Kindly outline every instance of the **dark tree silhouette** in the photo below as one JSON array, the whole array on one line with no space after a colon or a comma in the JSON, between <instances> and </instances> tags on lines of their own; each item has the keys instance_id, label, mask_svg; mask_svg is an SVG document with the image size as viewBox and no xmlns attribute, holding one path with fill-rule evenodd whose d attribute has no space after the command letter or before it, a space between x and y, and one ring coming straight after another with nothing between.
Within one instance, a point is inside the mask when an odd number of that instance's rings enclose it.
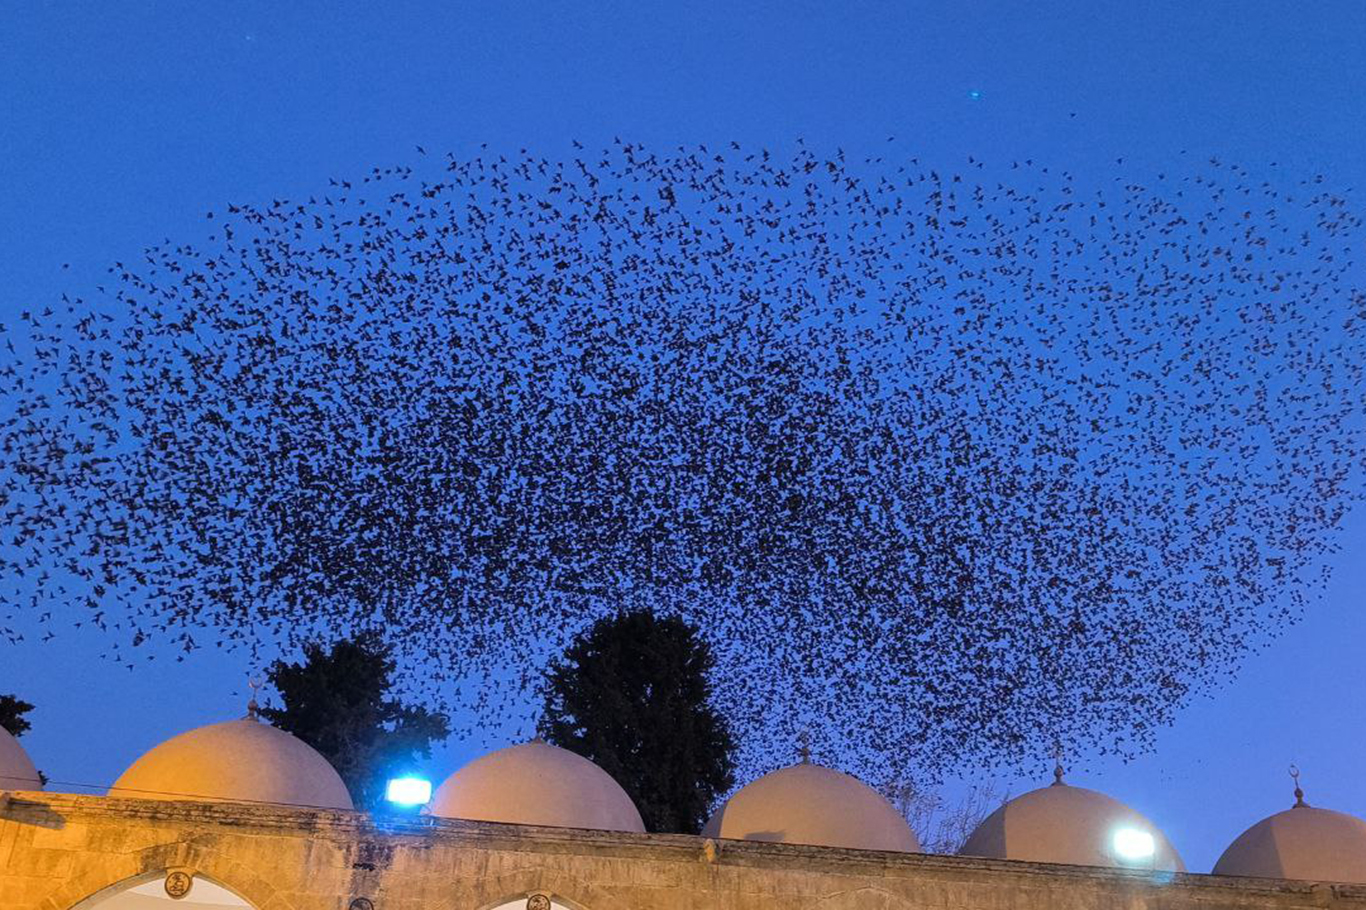
<instances>
[{"instance_id":1,"label":"dark tree silhouette","mask_svg":"<svg viewBox=\"0 0 1366 910\"><path fill-rule=\"evenodd\" d=\"M395 666L388 649L372 636L335 642L328 650L316 642L304 647L304 663L274 662L266 673L284 703L282 708L264 707L260 713L274 725L294 735L320 752L340 774L358 807L380 806L388 777L408 769L418 757L430 757L430 744L449 735L447 718L424 707L405 706L394 697L392 676Z\"/></svg>"},{"instance_id":2,"label":"dark tree silhouette","mask_svg":"<svg viewBox=\"0 0 1366 910\"><path fill-rule=\"evenodd\" d=\"M21 736L31 728L30 722L23 716L33 709L34 705L18 698L13 695L0 695L0 727L16 737Z\"/></svg>"},{"instance_id":3,"label":"dark tree silhouette","mask_svg":"<svg viewBox=\"0 0 1366 910\"><path fill-rule=\"evenodd\" d=\"M280 637L295 644L336 628L378 626L429 694L472 680L484 718L500 720L576 633L623 608L666 606L703 631L716 653L719 702L749 772L786 760L799 729L865 779L930 781L937 770L966 761L1018 763L1064 749L1138 752L1195 692L1220 682L1299 614L1321 586L1346 510L1361 499L1366 440L1366 325L1361 206L1319 177L1184 159L1162 173L1080 177L1030 161L940 169L909 157L862 159L797 146L789 155L739 147L654 150L624 142L596 154L436 156L321 187L313 196L216 210L201 237L177 237L111 269L107 295L34 305L14 327L16 355L0 361L0 615L48 616L122 628L113 642Z\"/></svg>"},{"instance_id":4,"label":"dark tree silhouette","mask_svg":"<svg viewBox=\"0 0 1366 910\"><path fill-rule=\"evenodd\" d=\"M649 832L699 833L716 801L733 786L734 744L724 719L712 704L709 677L714 668L711 651L695 629L676 617L658 617L646 611L632 611L599 620L570 646L563 659L552 664L547 675L544 713L539 729L546 740L594 761L616 779L633 799Z\"/></svg>"}]
</instances>

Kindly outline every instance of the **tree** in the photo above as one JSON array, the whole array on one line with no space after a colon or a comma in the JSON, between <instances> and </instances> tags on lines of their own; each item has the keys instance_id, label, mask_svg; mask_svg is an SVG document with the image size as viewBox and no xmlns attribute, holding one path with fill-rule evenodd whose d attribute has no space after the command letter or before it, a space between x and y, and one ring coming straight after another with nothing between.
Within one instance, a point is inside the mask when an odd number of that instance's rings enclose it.
<instances>
[{"instance_id":1,"label":"tree","mask_svg":"<svg viewBox=\"0 0 1366 910\"><path fill-rule=\"evenodd\" d=\"M305 645L303 664L275 661L266 673L283 701L283 708L266 707L261 712L272 724L300 738L327 758L345 782L356 805L372 807L381 802L386 779L418 759L430 757L430 744L449 735L447 717L424 707L404 705L390 695L395 664L389 649L374 636L367 635L337 642L328 649L316 642Z\"/></svg>"},{"instance_id":2,"label":"tree","mask_svg":"<svg viewBox=\"0 0 1366 910\"><path fill-rule=\"evenodd\" d=\"M34 705L12 695L0 695L0 727L16 737L21 736L30 729L31 723L22 716L34 708Z\"/></svg>"},{"instance_id":3,"label":"tree","mask_svg":"<svg viewBox=\"0 0 1366 910\"><path fill-rule=\"evenodd\" d=\"M895 782L883 788L883 795L896 806L916 835L924 852L928 854L953 855L958 853L978 826L993 812L1009 799L1009 792L992 783L972 785L956 802L951 802L939 793L902 782Z\"/></svg>"},{"instance_id":4,"label":"tree","mask_svg":"<svg viewBox=\"0 0 1366 910\"><path fill-rule=\"evenodd\" d=\"M714 663L711 652L694 627L675 617L658 617L642 609L599 620L570 646L563 660L554 662L549 669L541 733L548 741L594 761L618 781L635 802L649 831L698 833L715 801L733 785L734 742L724 719L712 705L708 676Z\"/></svg>"}]
</instances>

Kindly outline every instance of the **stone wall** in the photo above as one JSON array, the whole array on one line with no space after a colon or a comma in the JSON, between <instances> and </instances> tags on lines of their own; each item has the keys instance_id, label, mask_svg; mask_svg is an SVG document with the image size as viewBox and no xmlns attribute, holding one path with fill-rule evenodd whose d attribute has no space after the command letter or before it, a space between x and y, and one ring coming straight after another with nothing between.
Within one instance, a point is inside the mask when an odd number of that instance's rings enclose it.
<instances>
[{"instance_id":1,"label":"stone wall","mask_svg":"<svg viewBox=\"0 0 1366 910\"><path fill-rule=\"evenodd\" d=\"M540 892L575 910L1100 910L1298 910L1302 908L1366 908L1366 887L1150 873L729 841L667 835L637 835L417 818L387 822L364 814L238 804L152 801L28 792L0 793L0 909L5 910L72 910L85 899L177 870L209 877L241 895L259 910L347 910L361 897L377 910L483 910L513 899Z\"/></svg>"}]
</instances>

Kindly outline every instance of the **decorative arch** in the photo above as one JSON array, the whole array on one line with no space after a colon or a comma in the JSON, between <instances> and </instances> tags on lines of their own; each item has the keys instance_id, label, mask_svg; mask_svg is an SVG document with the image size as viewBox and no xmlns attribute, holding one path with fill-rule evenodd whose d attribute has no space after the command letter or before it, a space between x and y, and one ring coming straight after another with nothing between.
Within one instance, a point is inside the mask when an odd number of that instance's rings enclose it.
<instances>
[{"instance_id":1,"label":"decorative arch","mask_svg":"<svg viewBox=\"0 0 1366 910\"><path fill-rule=\"evenodd\" d=\"M468 906L454 906L449 910L497 910L510 902L525 902L530 895L539 893L548 896L555 905L572 910L631 910L602 887L575 877L541 869L526 869L507 873L477 883L472 904Z\"/></svg>"},{"instance_id":2,"label":"decorative arch","mask_svg":"<svg viewBox=\"0 0 1366 910\"><path fill-rule=\"evenodd\" d=\"M181 870L172 870L165 875L158 873L123 882L80 901L74 910L129 910L133 908L164 910L182 907L186 910L256 910L246 899L210 876L200 873L190 876ZM183 885L185 889L176 898L165 892L171 885Z\"/></svg>"},{"instance_id":3,"label":"decorative arch","mask_svg":"<svg viewBox=\"0 0 1366 910\"><path fill-rule=\"evenodd\" d=\"M536 896L544 896L549 902L542 910L578 910L565 903L560 899L538 892L534 895L524 897L520 896L498 904L488 910L535 910L532 901Z\"/></svg>"},{"instance_id":4,"label":"decorative arch","mask_svg":"<svg viewBox=\"0 0 1366 910\"><path fill-rule=\"evenodd\" d=\"M168 871L181 870L205 877L235 894L257 910L294 910L269 883L247 866L229 857L188 841L180 841L150 847L136 853L108 857L96 867L76 874L39 904L39 910L86 910L97 905L97 901L124 889L163 877Z\"/></svg>"}]
</instances>

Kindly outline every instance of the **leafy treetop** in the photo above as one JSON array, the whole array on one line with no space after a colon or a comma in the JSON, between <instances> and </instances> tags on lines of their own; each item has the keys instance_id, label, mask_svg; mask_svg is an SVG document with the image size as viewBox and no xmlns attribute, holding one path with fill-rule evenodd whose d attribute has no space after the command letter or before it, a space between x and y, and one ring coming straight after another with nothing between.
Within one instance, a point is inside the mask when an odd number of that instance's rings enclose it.
<instances>
[{"instance_id":1,"label":"leafy treetop","mask_svg":"<svg viewBox=\"0 0 1366 910\"><path fill-rule=\"evenodd\" d=\"M430 743L444 739L449 734L447 718L425 707L405 705L392 695L394 663L387 648L375 636L365 635L353 639L337 641L328 648L317 642L305 646L303 663L274 662L266 673L283 701L283 708L265 707L260 713L274 725L294 735L320 752L334 767L348 787L356 806L374 807L381 803L387 778L408 769L420 757L430 757Z\"/></svg>"},{"instance_id":2,"label":"leafy treetop","mask_svg":"<svg viewBox=\"0 0 1366 910\"><path fill-rule=\"evenodd\" d=\"M718 798L730 790L734 775L734 743L726 722L712 703L709 676L714 668L711 652L694 627L673 616L658 617L646 611L630 611L599 620L570 646L563 659L553 663L548 673L541 733L548 741L592 760L614 777L634 800L648 831L698 834Z\"/></svg>"}]
</instances>

